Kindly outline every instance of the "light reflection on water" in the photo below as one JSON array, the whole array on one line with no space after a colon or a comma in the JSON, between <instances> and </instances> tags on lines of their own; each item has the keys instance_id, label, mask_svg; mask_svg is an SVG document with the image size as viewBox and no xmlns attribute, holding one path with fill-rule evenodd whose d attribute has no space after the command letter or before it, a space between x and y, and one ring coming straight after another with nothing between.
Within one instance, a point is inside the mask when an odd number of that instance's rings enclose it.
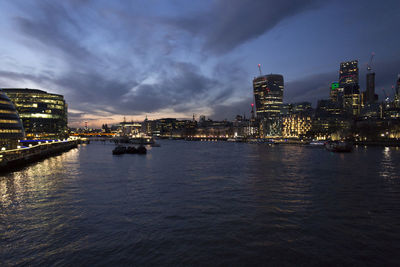
<instances>
[{"instance_id":1,"label":"light reflection on water","mask_svg":"<svg viewBox=\"0 0 400 267\"><path fill-rule=\"evenodd\" d=\"M398 149L394 148L385 147L382 152L383 156L379 166L381 166L380 175L381 176L388 182L393 182L393 180L397 180L399 177L399 173L395 166L395 163L393 162L392 155L393 152L397 152L396 150Z\"/></svg>"},{"instance_id":2,"label":"light reflection on water","mask_svg":"<svg viewBox=\"0 0 400 267\"><path fill-rule=\"evenodd\" d=\"M56 265L134 264L139 265L203 265L208 264L219 265L268 264L275 265L312 265L375 264L392 265L399 259L396 247L400 238L400 196L399 170L400 150L392 148L356 148L353 153L335 154L321 148L204 142L163 141L160 148L151 148L146 156L135 155L111 156L113 146L94 143L42 161L0 178L0 246L0 258L5 264Z\"/></svg>"}]
</instances>

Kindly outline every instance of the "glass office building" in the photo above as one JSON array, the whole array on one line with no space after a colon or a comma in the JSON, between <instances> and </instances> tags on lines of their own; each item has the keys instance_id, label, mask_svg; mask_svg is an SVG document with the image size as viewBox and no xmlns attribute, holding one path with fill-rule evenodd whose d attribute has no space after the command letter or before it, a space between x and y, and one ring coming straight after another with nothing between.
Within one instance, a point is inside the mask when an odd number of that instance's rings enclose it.
<instances>
[{"instance_id":1,"label":"glass office building","mask_svg":"<svg viewBox=\"0 0 400 267\"><path fill-rule=\"evenodd\" d=\"M257 77L253 80L253 85L254 93L256 108L256 113L258 118L269 118L278 117L280 114L281 108L283 101L283 95L284 83L282 75L275 74L266 75Z\"/></svg>"},{"instance_id":2,"label":"glass office building","mask_svg":"<svg viewBox=\"0 0 400 267\"><path fill-rule=\"evenodd\" d=\"M17 147L18 141L24 138L24 131L22 123L20 119L17 111L12 101L8 98L6 94L0 90L0 147L7 149L12 149Z\"/></svg>"},{"instance_id":3,"label":"glass office building","mask_svg":"<svg viewBox=\"0 0 400 267\"><path fill-rule=\"evenodd\" d=\"M276 74L268 74L270 75L265 75L254 78L253 83L254 96L255 100L256 108L257 119L261 121L261 125L260 130L262 137L280 136L282 131L282 125L281 114L283 106L283 100L284 80L282 75Z\"/></svg>"},{"instance_id":4,"label":"glass office building","mask_svg":"<svg viewBox=\"0 0 400 267\"><path fill-rule=\"evenodd\" d=\"M339 92L343 92L343 107L350 113L355 116L359 115L360 111L360 97L359 78L359 74L358 61L354 60L340 63L339 80Z\"/></svg>"},{"instance_id":5,"label":"glass office building","mask_svg":"<svg viewBox=\"0 0 400 267\"><path fill-rule=\"evenodd\" d=\"M62 95L48 93L44 91L35 89L21 89L14 88L10 89L3 89L3 90L15 105L23 124L27 138L31 139L40 138L62 138L67 136L67 105Z\"/></svg>"}]
</instances>

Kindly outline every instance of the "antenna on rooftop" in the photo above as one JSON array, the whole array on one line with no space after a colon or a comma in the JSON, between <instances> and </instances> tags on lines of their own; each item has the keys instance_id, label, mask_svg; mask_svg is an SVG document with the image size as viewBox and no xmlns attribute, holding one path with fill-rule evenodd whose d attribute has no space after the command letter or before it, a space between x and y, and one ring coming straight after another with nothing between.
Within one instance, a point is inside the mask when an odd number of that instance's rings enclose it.
<instances>
[{"instance_id":1,"label":"antenna on rooftop","mask_svg":"<svg viewBox=\"0 0 400 267\"><path fill-rule=\"evenodd\" d=\"M260 72L260 76L262 76L261 65L262 64L258 64L259 72Z\"/></svg>"}]
</instances>

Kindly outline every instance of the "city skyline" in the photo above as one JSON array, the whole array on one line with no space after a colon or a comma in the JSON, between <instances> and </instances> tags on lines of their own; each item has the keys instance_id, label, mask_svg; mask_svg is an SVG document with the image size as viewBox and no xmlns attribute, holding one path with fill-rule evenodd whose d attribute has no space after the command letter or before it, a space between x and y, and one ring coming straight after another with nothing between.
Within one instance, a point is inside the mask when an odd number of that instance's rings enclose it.
<instances>
[{"instance_id":1,"label":"city skyline","mask_svg":"<svg viewBox=\"0 0 400 267\"><path fill-rule=\"evenodd\" d=\"M124 116L130 119L159 118L164 117L191 118L193 113L206 115L216 119L232 118L237 114L249 114L253 96L252 81L258 74L257 64L261 64L263 74L275 73L283 75L285 81L284 102L311 101L314 105L318 99L329 97L330 82L338 81L338 70L340 62L358 59L360 72L359 78L361 92L366 90L366 68L371 52L376 54L372 67L375 73L375 91L383 100L382 87L392 95L390 87L395 84L400 64L398 43L400 39L393 28L398 20L396 12L400 7L398 1L387 1L384 5L370 1L352 1L344 6L345 1L288 1L276 3L272 1L228 1L220 0L194 4L183 1L152 1L145 4L127 4L122 2L86 1L71 1L55 3L49 1L33 2L1 2L0 9L5 11L1 19L0 31L5 38L0 53L3 64L0 70L0 87L25 88L35 88L64 95L69 107L70 126L81 126L85 120L92 126L121 121Z\"/></svg>"}]
</instances>

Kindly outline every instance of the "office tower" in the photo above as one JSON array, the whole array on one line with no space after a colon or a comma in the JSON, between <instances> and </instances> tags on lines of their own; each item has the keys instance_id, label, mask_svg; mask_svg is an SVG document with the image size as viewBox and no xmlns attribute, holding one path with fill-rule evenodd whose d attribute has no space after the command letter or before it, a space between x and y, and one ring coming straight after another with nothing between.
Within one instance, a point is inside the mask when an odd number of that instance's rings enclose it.
<instances>
[{"instance_id":1,"label":"office tower","mask_svg":"<svg viewBox=\"0 0 400 267\"><path fill-rule=\"evenodd\" d=\"M282 75L274 74L265 75L254 78L253 83L254 94L255 98L256 110L257 118L272 118L279 117L281 108L283 101L284 80Z\"/></svg>"},{"instance_id":2,"label":"office tower","mask_svg":"<svg viewBox=\"0 0 400 267\"><path fill-rule=\"evenodd\" d=\"M14 105L11 100L7 96L7 95L0 90L0 148L11 149L17 148L18 140L24 139L24 131L22 123L20 119L17 111Z\"/></svg>"},{"instance_id":3,"label":"office tower","mask_svg":"<svg viewBox=\"0 0 400 267\"><path fill-rule=\"evenodd\" d=\"M400 108L400 75L399 73L396 81L395 98L395 106L398 108Z\"/></svg>"},{"instance_id":4,"label":"office tower","mask_svg":"<svg viewBox=\"0 0 400 267\"><path fill-rule=\"evenodd\" d=\"M12 100L18 112L23 124L27 138L62 138L67 136L67 105L62 95L48 93L44 91L35 89L29 89L9 88L2 91Z\"/></svg>"},{"instance_id":5,"label":"office tower","mask_svg":"<svg viewBox=\"0 0 400 267\"><path fill-rule=\"evenodd\" d=\"M330 100L333 102L337 102L338 100L339 87L339 83L337 82L333 82L331 83L330 94Z\"/></svg>"},{"instance_id":6,"label":"office tower","mask_svg":"<svg viewBox=\"0 0 400 267\"><path fill-rule=\"evenodd\" d=\"M398 74L398 76L396 84L396 95L399 96L400 96L400 74Z\"/></svg>"},{"instance_id":7,"label":"office tower","mask_svg":"<svg viewBox=\"0 0 400 267\"><path fill-rule=\"evenodd\" d=\"M255 99L257 119L261 122L260 125L260 133L262 137L274 137L281 136L282 132L282 124L281 111L283 104L283 97L284 83L283 76L278 74L271 74L269 75L264 75L254 78L253 82L253 86Z\"/></svg>"},{"instance_id":8,"label":"office tower","mask_svg":"<svg viewBox=\"0 0 400 267\"><path fill-rule=\"evenodd\" d=\"M359 76L358 61L354 59L353 61L343 62L340 64L339 81L339 89L340 87L339 95L343 94L343 106L347 112L355 116L359 115L360 111L360 91L358 81L359 83Z\"/></svg>"},{"instance_id":9,"label":"office tower","mask_svg":"<svg viewBox=\"0 0 400 267\"><path fill-rule=\"evenodd\" d=\"M377 95L375 93L375 73L373 72L371 73L367 73L366 80L366 91L365 98L366 96L365 102L370 104L374 103L377 99Z\"/></svg>"},{"instance_id":10,"label":"office tower","mask_svg":"<svg viewBox=\"0 0 400 267\"><path fill-rule=\"evenodd\" d=\"M344 89L344 85L349 84L358 84L359 80L358 60L354 60L352 61L344 62L340 63L339 86Z\"/></svg>"}]
</instances>

